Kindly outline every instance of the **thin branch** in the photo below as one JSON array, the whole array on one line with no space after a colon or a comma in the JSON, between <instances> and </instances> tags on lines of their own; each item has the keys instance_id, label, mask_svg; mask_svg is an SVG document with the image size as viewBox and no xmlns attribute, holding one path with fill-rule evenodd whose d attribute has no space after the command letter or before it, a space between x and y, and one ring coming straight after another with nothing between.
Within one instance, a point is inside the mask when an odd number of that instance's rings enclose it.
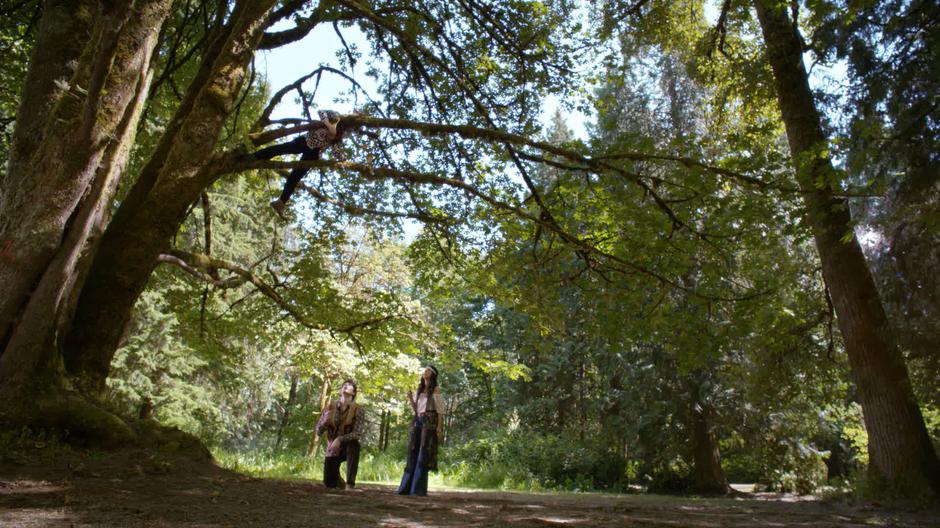
<instances>
[{"instance_id":1,"label":"thin branch","mask_svg":"<svg viewBox=\"0 0 940 528\"><path fill-rule=\"evenodd\" d=\"M312 77L317 76L319 85L319 78L324 73L332 73L345 79L358 90L363 92L366 98L370 102L374 102L374 99L369 95L368 91L351 76L340 70L324 65L319 66L319 67L278 90L271 98L261 115L252 128L252 131L256 134L262 134L263 128L276 122L271 121L270 117L274 109L282 100L285 95L294 90L302 91L302 85ZM290 122L301 123L297 126L306 126L308 127L320 125L308 123L304 124L302 120L295 120L285 119L276 121L279 123L286 122Z\"/></svg>"},{"instance_id":2,"label":"thin branch","mask_svg":"<svg viewBox=\"0 0 940 528\"><path fill-rule=\"evenodd\" d=\"M727 16L730 9L731 0L724 0L716 24L714 28L706 54L710 58L716 49L725 56L725 49L724 49L727 31L726 24Z\"/></svg>"},{"instance_id":3,"label":"thin branch","mask_svg":"<svg viewBox=\"0 0 940 528\"><path fill-rule=\"evenodd\" d=\"M381 210L362 207L349 203L340 201L330 197L319 190L301 183L297 186L306 191L318 201L336 206L348 214L354 216L375 216L387 218L411 218L426 223L453 224L456 223L452 218L432 215L419 212L400 212Z\"/></svg>"},{"instance_id":4,"label":"thin branch","mask_svg":"<svg viewBox=\"0 0 940 528\"><path fill-rule=\"evenodd\" d=\"M613 12L615 8L608 4L604 19L603 28L605 32L609 32L620 25L623 21L630 16L639 14L644 6L650 0L638 0L635 4L631 5L617 13ZM615 2L613 5L620 8L620 4Z\"/></svg>"},{"instance_id":5,"label":"thin branch","mask_svg":"<svg viewBox=\"0 0 940 528\"><path fill-rule=\"evenodd\" d=\"M332 25L334 31L340 40L343 47L350 66L350 70L354 70L357 61L356 60L349 45L346 41L341 32L337 21L334 21Z\"/></svg>"},{"instance_id":6,"label":"thin branch","mask_svg":"<svg viewBox=\"0 0 940 528\"><path fill-rule=\"evenodd\" d=\"M285 86L278 90L271 98L253 127L252 130L256 131L260 131L266 126L271 123L270 117L274 109L281 101L285 95L293 90L300 88L304 82L316 75L322 73L323 68L322 66L299 78L292 83Z\"/></svg>"},{"instance_id":7,"label":"thin branch","mask_svg":"<svg viewBox=\"0 0 940 528\"><path fill-rule=\"evenodd\" d=\"M753 298L756 294L749 294L742 297L722 297L703 294L686 287L653 270L598 248L586 240L565 231L556 222L547 220L542 215L536 216L520 207L491 196L464 181L435 174L405 171L392 168L378 167L352 162L340 162L324 160L285 162L257 160L239 163L237 167L229 166L228 170L269 169L278 170L300 168L340 169L358 173L367 180L391 180L406 183L425 184L448 187L460 190L483 201L495 209L505 211L525 220L539 224L557 234L559 238L574 248L595 254L617 263L627 269L654 278L658 281L697 297L710 300L738 301Z\"/></svg>"},{"instance_id":8,"label":"thin branch","mask_svg":"<svg viewBox=\"0 0 940 528\"><path fill-rule=\"evenodd\" d=\"M191 275L204 282L221 289L231 289L242 285L248 280L243 277L237 276L222 280L211 277L208 273L204 273L185 260L177 256L169 254L162 254L157 257L158 262L172 264L176 265ZM208 270L213 268L206 268Z\"/></svg>"},{"instance_id":9,"label":"thin branch","mask_svg":"<svg viewBox=\"0 0 940 528\"><path fill-rule=\"evenodd\" d=\"M385 315L361 321L342 327L334 327L312 320L302 313L255 273L230 262L205 255L195 254L179 250L171 250L169 254L162 254L158 256L158 262L170 263L180 267L195 277L212 284L218 282L199 270L222 269L232 272L235 276L220 283L238 285L250 282L259 291L271 300L298 323L309 329L327 331L331 333L346 333L351 339L356 340L353 332L358 329L373 325L404 316L397 314Z\"/></svg>"}]
</instances>

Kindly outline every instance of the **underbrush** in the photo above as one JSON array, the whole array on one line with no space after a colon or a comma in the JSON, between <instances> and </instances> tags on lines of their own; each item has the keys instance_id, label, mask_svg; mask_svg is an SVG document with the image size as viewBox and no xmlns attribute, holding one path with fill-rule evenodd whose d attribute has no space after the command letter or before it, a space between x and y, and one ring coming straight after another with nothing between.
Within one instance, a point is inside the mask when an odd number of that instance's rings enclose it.
<instances>
[{"instance_id":1,"label":"underbrush","mask_svg":"<svg viewBox=\"0 0 940 528\"><path fill-rule=\"evenodd\" d=\"M299 479L319 481L323 476L323 453L308 458L298 452L265 450L245 451L233 451L215 448L212 453L219 465L228 469L260 478ZM429 483L431 487L531 491L546 491L536 479L523 478L502 465L485 461L473 463L464 460L458 461L441 459L438 471L431 473ZM404 456L391 451L375 453L366 451L360 455L357 482L398 485L405 467ZM345 463L340 472L345 479Z\"/></svg>"},{"instance_id":2,"label":"underbrush","mask_svg":"<svg viewBox=\"0 0 940 528\"><path fill-rule=\"evenodd\" d=\"M71 456L75 453L72 446L62 441L60 435L41 431L37 432L26 428L5 430L0 433L0 463L24 464L29 463L53 464L57 459Z\"/></svg>"},{"instance_id":3,"label":"underbrush","mask_svg":"<svg viewBox=\"0 0 940 528\"><path fill-rule=\"evenodd\" d=\"M563 442L557 438L543 437L537 438L507 435L495 435L490 438L475 440L461 446L442 448L438 471L432 472L429 481L430 487L516 491L624 491L617 479L625 469L593 456L586 447ZM312 457L305 457L300 451L263 449L250 451L236 451L216 449L212 453L221 466L257 477L295 479L322 480L323 456L322 452ZM386 452L375 452L367 448L361 453L357 481L395 485L399 484L405 465L405 447L392 445ZM340 472L345 477L345 463Z\"/></svg>"},{"instance_id":4,"label":"underbrush","mask_svg":"<svg viewBox=\"0 0 940 528\"><path fill-rule=\"evenodd\" d=\"M278 450L233 451L221 449L215 449L211 452L220 466L256 477L287 479L323 480L323 457L322 453L309 457L297 452ZM357 481L388 484L395 483L401 477L404 467L404 460L397 460L385 453L376 454L366 451L361 454L358 468ZM345 464L342 465L341 474L345 478Z\"/></svg>"}]
</instances>

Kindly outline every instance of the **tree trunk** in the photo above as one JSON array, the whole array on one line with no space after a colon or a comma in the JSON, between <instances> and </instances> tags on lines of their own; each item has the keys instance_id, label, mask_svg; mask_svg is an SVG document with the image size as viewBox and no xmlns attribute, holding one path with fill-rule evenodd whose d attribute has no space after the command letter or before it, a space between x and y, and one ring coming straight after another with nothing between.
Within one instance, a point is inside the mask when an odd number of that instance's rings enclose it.
<instances>
[{"instance_id":1,"label":"tree trunk","mask_svg":"<svg viewBox=\"0 0 940 528\"><path fill-rule=\"evenodd\" d=\"M291 374L291 384L287 401L285 403L282 415L277 431L275 448L279 448L282 440L282 435L283 431L289 422L291 409L295 402L297 392L298 378L295 374Z\"/></svg>"},{"instance_id":2,"label":"tree trunk","mask_svg":"<svg viewBox=\"0 0 940 528\"><path fill-rule=\"evenodd\" d=\"M110 205L127 160L152 77L153 52L162 26L169 13L172 0L47 1L17 118L8 174L0 183L0 303L0 399L17 403L0 407L0 422L70 431L72 437L86 437L101 445L126 443L136 436L128 424L87 397L102 396L112 357L134 305L154 266L155 259L179 227L188 206L213 179L212 154L220 131L233 107L268 11L276 0L240 1L213 44L166 134L112 222L108 223Z\"/></svg>"},{"instance_id":3,"label":"tree trunk","mask_svg":"<svg viewBox=\"0 0 940 528\"><path fill-rule=\"evenodd\" d=\"M153 418L154 410L154 406L153 401L149 398L144 398L138 410L138 418L142 420L149 420Z\"/></svg>"},{"instance_id":4,"label":"tree trunk","mask_svg":"<svg viewBox=\"0 0 940 528\"><path fill-rule=\"evenodd\" d=\"M383 447L385 440L386 427L388 411L383 409L380 416L380 425L378 445L379 450L384 451Z\"/></svg>"},{"instance_id":5,"label":"tree trunk","mask_svg":"<svg viewBox=\"0 0 940 528\"><path fill-rule=\"evenodd\" d=\"M694 465L692 474L693 480L693 488L697 493L724 494L731 491L721 465L719 450L716 436L711 429L710 418L713 412L711 406L706 403L700 402L694 398L690 408L692 427L692 436Z\"/></svg>"},{"instance_id":6,"label":"tree trunk","mask_svg":"<svg viewBox=\"0 0 940 528\"><path fill-rule=\"evenodd\" d=\"M190 206L215 179L219 162L212 158L219 135L234 106L255 48L263 32L265 16L276 0L239 1L227 24L212 46L167 131L105 233L78 303L72 327L65 344L66 367L71 378L86 394L99 395L104 391L111 360L129 320L133 306L144 288L157 262L157 256L167 251Z\"/></svg>"},{"instance_id":7,"label":"tree trunk","mask_svg":"<svg viewBox=\"0 0 940 528\"><path fill-rule=\"evenodd\" d=\"M45 125L52 114L63 115L63 110L54 111L58 102L71 94L69 81L77 75L76 63L89 39L94 21L94 1L60 0L46 2L33 48L12 138L8 171L0 180L0 244L4 248L0 268L0 357L4 354L11 330L31 291L48 263L53 257L64 230L64 223L55 218L70 216L74 208L75 194L80 194L81 181L66 187L67 181L60 176L53 182L58 204L49 203L40 211L32 211L35 201L52 202L40 195L41 188L32 181L39 176L31 167L36 160L48 155L48 149L43 147L44 139L50 132Z\"/></svg>"},{"instance_id":8,"label":"tree trunk","mask_svg":"<svg viewBox=\"0 0 940 528\"><path fill-rule=\"evenodd\" d=\"M0 267L0 344L0 381L7 390L25 386L35 390L65 386L57 344L57 329L70 315L73 291L83 274L95 230L106 216L119 176L124 167L151 79L151 59L159 31L169 12L170 0L151 0L136 2L113 2L95 11L93 3L75 2L65 7L50 3L51 10L44 13L37 51L50 39L66 39L50 44L55 49L72 46L83 51L78 58L65 50L61 56L69 65L56 70L57 62L39 52L34 55L25 89L42 89L49 80L58 90L35 99L26 93L18 115L10 172L0 193L4 215L0 221L0 238L12 241L12 265ZM72 75L50 80L44 66L62 75L73 69ZM63 34L63 27L78 31L74 34ZM36 128L37 121L45 123L45 129Z\"/></svg>"},{"instance_id":9,"label":"tree trunk","mask_svg":"<svg viewBox=\"0 0 940 528\"><path fill-rule=\"evenodd\" d=\"M392 415L390 411L388 411L388 415L385 424L385 429L384 442L381 448L384 453L387 449L389 444L390 438L390 431Z\"/></svg>"},{"instance_id":10,"label":"tree trunk","mask_svg":"<svg viewBox=\"0 0 940 528\"><path fill-rule=\"evenodd\" d=\"M757 0L755 5L765 42L767 59L773 71L778 99L800 187L805 193L808 220L813 229L826 283L829 288L857 388L869 437L870 473L904 489L917 489L926 481L940 493L940 467L912 389L904 359L892 335L874 283L853 230L847 201L833 196L838 184L836 172L828 156L828 141L823 131L802 58L802 39L787 12L788 3Z\"/></svg>"},{"instance_id":11,"label":"tree trunk","mask_svg":"<svg viewBox=\"0 0 940 528\"><path fill-rule=\"evenodd\" d=\"M317 417L318 419L326 409L329 403L329 396L332 384L330 375L325 373L324 377L319 400L319 406L320 412ZM317 433L315 427L311 435L311 440L306 455L308 457L315 455L319 447L319 441L320 437Z\"/></svg>"}]
</instances>

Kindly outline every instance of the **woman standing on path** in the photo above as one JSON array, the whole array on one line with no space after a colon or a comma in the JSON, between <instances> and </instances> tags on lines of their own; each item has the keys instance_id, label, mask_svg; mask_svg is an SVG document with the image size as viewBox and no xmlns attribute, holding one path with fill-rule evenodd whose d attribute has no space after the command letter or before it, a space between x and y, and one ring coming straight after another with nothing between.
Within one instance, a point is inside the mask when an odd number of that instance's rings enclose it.
<instances>
[{"instance_id":1,"label":"woman standing on path","mask_svg":"<svg viewBox=\"0 0 940 528\"><path fill-rule=\"evenodd\" d=\"M409 437L407 464L397 494L423 496L427 495L428 471L437 469L437 459L438 443L443 431L443 402L437 382L438 372L434 366L427 366L423 373L416 394L412 395L410 389L406 395L415 412L415 417Z\"/></svg>"}]
</instances>

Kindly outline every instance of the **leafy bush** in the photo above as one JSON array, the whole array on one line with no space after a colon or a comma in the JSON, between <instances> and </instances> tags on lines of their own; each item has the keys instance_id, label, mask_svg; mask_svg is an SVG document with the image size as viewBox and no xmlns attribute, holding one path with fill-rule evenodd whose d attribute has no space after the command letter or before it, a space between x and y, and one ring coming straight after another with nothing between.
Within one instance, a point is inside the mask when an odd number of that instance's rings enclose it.
<instances>
[{"instance_id":1,"label":"leafy bush","mask_svg":"<svg viewBox=\"0 0 940 528\"><path fill-rule=\"evenodd\" d=\"M572 434L542 434L530 431L517 430L512 432L495 432L485 437L474 439L461 446L446 451L447 460L455 461L444 471L449 479L459 485L484 488L521 489L529 490L550 489L562 489L576 491L586 491L596 489L622 489L625 483L626 471L624 461L615 453L611 453L606 446L587 441L582 441Z\"/></svg>"},{"instance_id":2,"label":"leafy bush","mask_svg":"<svg viewBox=\"0 0 940 528\"><path fill-rule=\"evenodd\" d=\"M828 453L815 449L810 445L799 442L780 441L780 454L760 483L768 490L804 494L812 493L820 485L826 481L827 469L823 459Z\"/></svg>"}]
</instances>

